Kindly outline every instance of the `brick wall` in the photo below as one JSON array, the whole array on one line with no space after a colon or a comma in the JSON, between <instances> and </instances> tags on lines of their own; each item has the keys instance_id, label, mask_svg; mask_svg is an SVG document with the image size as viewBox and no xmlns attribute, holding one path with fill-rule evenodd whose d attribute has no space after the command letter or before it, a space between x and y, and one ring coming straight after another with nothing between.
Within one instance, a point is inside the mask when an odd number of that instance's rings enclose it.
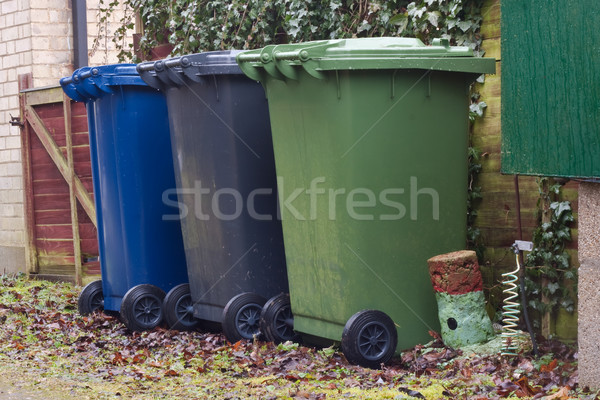
<instances>
[{"instance_id":1,"label":"brick wall","mask_svg":"<svg viewBox=\"0 0 600 400\"><path fill-rule=\"evenodd\" d=\"M33 73L33 87L57 85L59 79L72 73L73 51L71 2L67 0L0 0L0 273L24 271L24 221L22 176L19 128L10 126L10 115L18 116L18 74ZM117 53L112 42L108 39L100 42L100 46L90 59L90 66L117 62ZM98 32L99 10L99 0L87 0L88 34L88 46L90 50ZM108 23L103 25L104 31L109 35L113 34L118 22L123 17L123 12L116 12Z\"/></svg>"},{"instance_id":2,"label":"brick wall","mask_svg":"<svg viewBox=\"0 0 600 400\"><path fill-rule=\"evenodd\" d=\"M24 251L23 246L24 240L23 197L20 156L20 144L19 129L9 125L10 115L18 116L18 86L17 79L18 75L31 72L32 68L30 3L26 0L1 0L0 5L0 273L23 270Z\"/></svg>"}]
</instances>

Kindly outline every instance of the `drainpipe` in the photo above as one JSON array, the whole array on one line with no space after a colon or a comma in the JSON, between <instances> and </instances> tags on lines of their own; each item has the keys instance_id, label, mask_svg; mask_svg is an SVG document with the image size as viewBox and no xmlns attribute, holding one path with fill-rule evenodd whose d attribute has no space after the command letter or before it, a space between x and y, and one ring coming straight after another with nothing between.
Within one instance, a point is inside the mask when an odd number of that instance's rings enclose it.
<instances>
[{"instance_id":1,"label":"drainpipe","mask_svg":"<svg viewBox=\"0 0 600 400\"><path fill-rule=\"evenodd\" d=\"M88 55L87 32L87 18L86 11L87 13L86 0L72 0L73 33L74 58L73 62L74 70L88 65Z\"/></svg>"}]
</instances>

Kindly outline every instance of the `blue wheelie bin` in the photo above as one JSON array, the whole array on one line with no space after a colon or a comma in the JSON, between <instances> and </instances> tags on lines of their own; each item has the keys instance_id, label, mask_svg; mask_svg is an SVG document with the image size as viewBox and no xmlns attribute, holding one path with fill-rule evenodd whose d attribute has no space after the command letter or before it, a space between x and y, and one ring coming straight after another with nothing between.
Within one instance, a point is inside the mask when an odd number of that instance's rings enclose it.
<instances>
[{"instance_id":1,"label":"blue wheelie bin","mask_svg":"<svg viewBox=\"0 0 600 400\"><path fill-rule=\"evenodd\" d=\"M143 80L166 94L179 193L169 199L178 202L182 213L182 224L193 312L197 319L221 324L225 336L232 342L262 333L270 340L281 341L295 339L292 324L281 222L277 215L277 184L267 102L262 85L244 75L234 60L239 51L215 51L139 64L138 70ZM167 295L169 301L165 301L165 317L179 321L187 317L187 307L177 307L178 297L185 294L181 290L178 295Z\"/></svg>"},{"instance_id":2,"label":"blue wheelie bin","mask_svg":"<svg viewBox=\"0 0 600 400\"><path fill-rule=\"evenodd\" d=\"M188 283L180 221L163 217L174 212L163 200L163 193L175 187L175 179L165 98L162 94L147 86L136 71L135 65L118 64L82 68L60 81L65 93L74 100L86 102L90 140L91 163L96 210L102 280L89 283L79 296L79 311L84 315L102 307L106 311L118 312L129 329L137 331L154 328L163 320L162 303L166 292L178 285Z\"/></svg>"}]
</instances>

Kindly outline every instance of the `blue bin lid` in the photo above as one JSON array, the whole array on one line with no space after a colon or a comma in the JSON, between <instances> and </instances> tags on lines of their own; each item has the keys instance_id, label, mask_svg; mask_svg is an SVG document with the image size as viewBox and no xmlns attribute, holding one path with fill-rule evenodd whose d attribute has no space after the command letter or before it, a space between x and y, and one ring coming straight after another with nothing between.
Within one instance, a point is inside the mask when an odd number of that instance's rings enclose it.
<instances>
[{"instance_id":1,"label":"blue bin lid","mask_svg":"<svg viewBox=\"0 0 600 400\"><path fill-rule=\"evenodd\" d=\"M83 67L75 71L71 77L65 77L60 80L60 84L67 95L74 100L86 102L95 100L105 94L114 92L114 87L126 85L139 85L146 86L146 83L142 80L137 72L135 64L113 64L94 67Z\"/></svg>"},{"instance_id":2,"label":"blue bin lid","mask_svg":"<svg viewBox=\"0 0 600 400\"><path fill-rule=\"evenodd\" d=\"M164 89L173 86L179 86L189 81L196 82L200 82L204 76L213 75L244 75L236 61L237 55L243 52L242 50L227 50L225 51L216 51L199 53L138 64L137 70L144 81L149 85L158 89Z\"/></svg>"}]
</instances>

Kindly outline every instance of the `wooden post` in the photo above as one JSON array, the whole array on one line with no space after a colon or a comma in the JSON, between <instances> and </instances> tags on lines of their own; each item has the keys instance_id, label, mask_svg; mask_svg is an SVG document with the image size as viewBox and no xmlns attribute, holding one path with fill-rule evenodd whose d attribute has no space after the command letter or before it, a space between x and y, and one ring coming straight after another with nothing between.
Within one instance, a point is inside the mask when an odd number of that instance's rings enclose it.
<instances>
[{"instance_id":1,"label":"wooden post","mask_svg":"<svg viewBox=\"0 0 600 400\"><path fill-rule=\"evenodd\" d=\"M31 131L25 117L25 96L20 93L19 98L21 126L21 154L23 174L23 195L25 223L25 247L26 269L27 274L38 273L37 253L35 241L35 223L32 170L31 155ZM18 75L18 86L19 92L32 87L32 73Z\"/></svg>"},{"instance_id":2,"label":"wooden post","mask_svg":"<svg viewBox=\"0 0 600 400\"><path fill-rule=\"evenodd\" d=\"M65 94L63 94L63 109L65 129L68 172L69 179L67 181L69 188L70 207L71 215L71 220L73 236L74 261L75 267L75 280L77 284L82 285L82 266L81 247L77 209L77 200L75 190L75 176L72 142L71 115L71 99Z\"/></svg>"}]
</instances>

